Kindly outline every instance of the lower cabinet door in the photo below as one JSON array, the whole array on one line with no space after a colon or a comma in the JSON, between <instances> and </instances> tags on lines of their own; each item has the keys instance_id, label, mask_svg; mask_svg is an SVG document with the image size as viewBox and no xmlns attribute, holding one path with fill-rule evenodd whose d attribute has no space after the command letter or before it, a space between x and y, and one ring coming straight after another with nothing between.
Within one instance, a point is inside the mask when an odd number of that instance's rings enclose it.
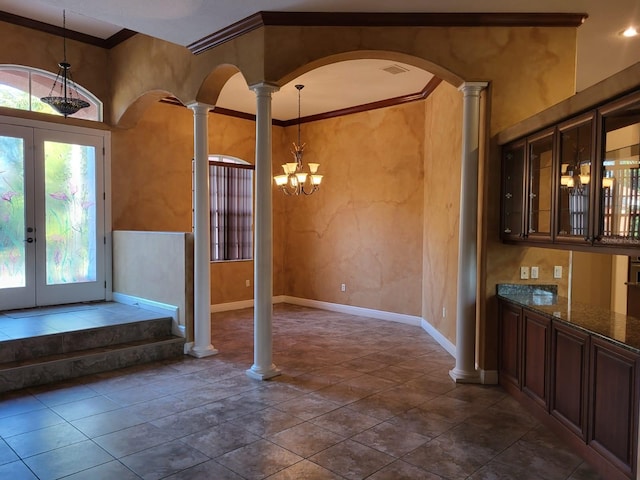
<instances>
[{"instance_id":1,"label":"lower cabinet door","mask_svg":"<svg viewBox=\"0 0 640 480\"><path fill-rule=\"evenodd\" d=\"M549 380L548 376L549 370L550 334L551 321L547 318L523 309L523 338L522 342L523 358L522 390L544 409L548 411L549 387Z\"/></svg>"},{"instance_id":2,"label":"lower cabinet door","mask_svg":"<svg viewBox=\"0 0 640 480\"><path fill-rule=\"evenodd\" d=\"M587 395L589 360L589 335L583 331L554 322L551 330L552 334L550 389L550 413L570 430L581 438L586 441Z\"/></svg>"},{"instance_id":3,"label":"lower cabinet door","mask_svg":"<svg viewBox=\"0 0 640 480\"><path fill-rule=\"evenodd\" d=\"M521 326L522 308L505 302L500 302L499 307L499 381L503 386L514 385L520 389L521 349L520 350L521 338Z\"/></svg>"},{"instance_id":4,"label":"lower cabinet door","mask_svg":"<svg viewBox=\"0 0 640 480\"><path fill-rule=\"evenodd\" d=\"M633 479L637 473L636 469L638 426L638 356L630 351L594 337L591 341L591 365L589 423L588 444Z\"/></svg>"}]
</instances>

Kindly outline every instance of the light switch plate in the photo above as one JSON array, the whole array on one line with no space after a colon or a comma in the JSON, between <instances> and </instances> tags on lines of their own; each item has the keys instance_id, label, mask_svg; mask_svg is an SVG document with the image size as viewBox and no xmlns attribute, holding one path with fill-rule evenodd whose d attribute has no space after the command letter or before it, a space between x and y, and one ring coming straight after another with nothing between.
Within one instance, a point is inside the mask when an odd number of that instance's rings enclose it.
<instances>
[{"instance_id":1,"label":"light switch plate","mask_svg":"<svg viewBox=\"0 0 640 480\"><path fill-rule=\"evenodd\" d=\"M538 279L539 277L539 267L535 266L532 266L531 269L530 274L531 272L531 278L534 279Z\"/></svg>"},{"instance_id":2,"label":"light switch plate","mask_svg":"<svg viewBox=\"0 0 640 480\"><path fill-rule=\"evenodd\" d=\"M525 266L521 266L520 269L520 279L527 280L525 279L529 279L529 267Z\"/></svg>"},{"instance_id":3,"label":"light switch plate","mask_svg":"<svg viewBox=\"0 0 640 480\"><path fill-rule=\"evenodd\" d=\"M562 266L554 266L554 277L555 279L559 279L562 278Z\"/></svg>"}]
</instances>

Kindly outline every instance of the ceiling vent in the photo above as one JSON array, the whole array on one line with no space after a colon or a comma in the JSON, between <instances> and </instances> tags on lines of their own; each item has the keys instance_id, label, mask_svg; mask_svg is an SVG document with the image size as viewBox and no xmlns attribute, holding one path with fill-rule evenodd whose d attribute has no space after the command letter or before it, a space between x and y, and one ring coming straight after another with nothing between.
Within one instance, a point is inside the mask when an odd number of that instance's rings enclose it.
<instances>
[{"instance_id":1,"label":"ceiling vent","mask_svg":"<svg viewBox=\"0 0 640 480\"><path fill-rule=\"evenodd\" d=\"M406 68L396 64L391 65L381 69L391 74L395 75L407 72L410 70Z\"/></svg>"}]
</instances>

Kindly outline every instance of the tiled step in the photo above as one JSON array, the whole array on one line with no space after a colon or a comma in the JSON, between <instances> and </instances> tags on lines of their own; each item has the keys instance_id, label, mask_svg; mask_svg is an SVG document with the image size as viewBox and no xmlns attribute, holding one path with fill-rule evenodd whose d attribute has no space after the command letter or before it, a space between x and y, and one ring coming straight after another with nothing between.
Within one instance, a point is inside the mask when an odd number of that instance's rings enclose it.
<instances>
[{"instance_id":1,"label":"tiled step","mask_svg":"<svg viewBox=\"0 0 640 480\"><path fill-rule=\"evenodd\" d=\"M0 341L0 392L4 392L63 380L149 362L183 356L185 339L172 335L172 318L147 318L128 322L124 321L115 324L10 340Z\"/></svg>"},{"instance_id":2,"label":"tiled step","mask_svg":"<svg viewBox=\"0 0 640 480\"><path fill-rule=\"evenodd\" d=\"M5 341L0 343L0 364L11 362L17 362L60 354L67 354L80 351L93 349L105 346L135 342L146 339L163 338L171 336L171 318L157 318L152 319L64 332Z\"/></svg>"},{"instance_id":3,"label":"tiled step","mask_svg":"<svg viewBox=\"0 0 640 480\"><path fill-rule=\"evenodd\" d=\"M0 392L4 392L63 380L169 358L173 358L183 355L184 339L179 337L171 336L154 338L132 342L109 345L83 350L34 358L28 360L9 362L0 364Z\"/></svg>"}]
</instances>

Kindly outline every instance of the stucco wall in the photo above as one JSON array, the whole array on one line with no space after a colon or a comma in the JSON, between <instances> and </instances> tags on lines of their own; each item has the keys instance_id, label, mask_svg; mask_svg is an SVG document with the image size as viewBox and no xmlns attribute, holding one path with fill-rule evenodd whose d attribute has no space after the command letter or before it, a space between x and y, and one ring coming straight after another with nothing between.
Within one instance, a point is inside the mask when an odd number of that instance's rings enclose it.
<instances>
[{"instance_id":1,"label":"stucco wall","mask_svg":"<svg viewBox=\"0 0 640 480\"><path fill-rule=\"evenodd\" d=\"M305 147L305 162L320 162L320 172L325 175L320 192L308 197L286 197L285 242L284 251L287 259L284 272L285 293L290 296L419 316L421 312L421 300L423 179L424 111L422 101L404 105L303 124L301 130ZM346 283L346 293L339 290L342 283ZM289 136L293 140L295 132L292 126Z\"/></svg>"}]
</instances>

